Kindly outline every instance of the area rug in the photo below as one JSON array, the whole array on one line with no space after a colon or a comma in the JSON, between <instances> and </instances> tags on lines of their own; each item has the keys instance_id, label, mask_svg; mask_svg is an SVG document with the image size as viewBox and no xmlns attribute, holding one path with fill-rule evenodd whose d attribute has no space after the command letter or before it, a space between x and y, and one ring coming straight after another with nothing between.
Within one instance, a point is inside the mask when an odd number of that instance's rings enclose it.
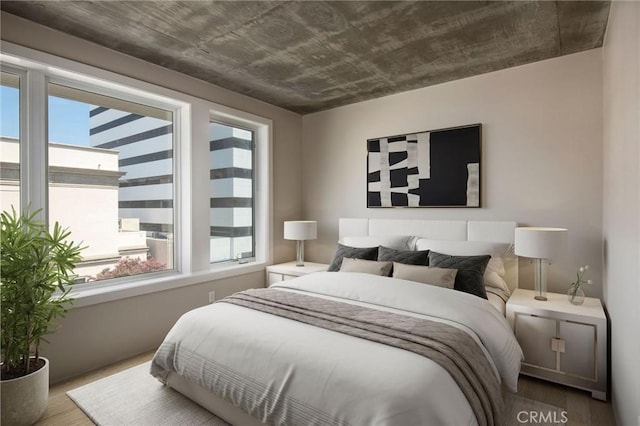
<instances>
[{"instance_id":1,"label":"area rug","mask_svg":"<svg viewBox=\"0 0 640 426\"><path fill-rule=\"evenodd\" d=\"M228 426L229 424L177 392L161 383L149 374L150 362L142 364L74 389L66 393L90 419L98 425L105 426L163 426L186 425Z\"/></svg>"},{"instance_id":2,"label":"area rug","mask_svg":"<svg viewBox=\"0 0 640 426\"><path fill-rule=\"evenodd\" d=\"M94 423L101 426L121 426L125 425L146 426L201 425L228 426L226 422L175 391L163 385L149 374L150 366L148 362L66 392L67 394ZM548 404L507 393L505 397L505 417L508 426L533 423L537 425L556 424L562 419L562 409ZM533 422L531 416L536 416Z\"/></svg>"}]
</instances>

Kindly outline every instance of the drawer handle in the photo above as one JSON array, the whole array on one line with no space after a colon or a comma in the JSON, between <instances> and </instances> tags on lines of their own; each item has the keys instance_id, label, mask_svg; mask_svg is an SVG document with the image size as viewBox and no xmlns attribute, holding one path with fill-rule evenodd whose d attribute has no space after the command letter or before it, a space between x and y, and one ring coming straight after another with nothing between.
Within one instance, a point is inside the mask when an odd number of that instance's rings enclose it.
<instances>
[{"instance_id":1,"label":"drawer handle","mask_svg":"<svg viewBox=\"0 0 640 426\"><path fill-rule=\"evenodd\" d=\"M557 338L552 338L551 341L551 350L556 352L563 353L565 352L565 342L563 339Z\"/></svg>"}]
</instances>

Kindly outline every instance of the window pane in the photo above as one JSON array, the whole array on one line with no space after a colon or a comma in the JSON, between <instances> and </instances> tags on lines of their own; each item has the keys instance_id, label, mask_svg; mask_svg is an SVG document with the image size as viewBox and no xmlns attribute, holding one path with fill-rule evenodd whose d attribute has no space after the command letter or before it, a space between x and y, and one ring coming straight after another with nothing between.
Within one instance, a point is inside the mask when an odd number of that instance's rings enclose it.
<instances>
[{"instance_id":1,"label":"window pane","mask_svg":"<svg viewBox=\"0 0 640 426\"><path fill-rule=\"evenodd\" d=\"M173 128L171 112L60 85L49 84L49 117L48 121L49 141L49 222L59 221L62 226L70 228L73 240L87 247L83 252L83 261L75 271L81 280L96 280L173 269L174 261L173 227L174 221L174 197Z\"/></svg>"},{"instance_id":2,"label":"window pane","mask_svg":"<svg viewBox=\"0 0 640 426\"><path fill-rule=\"evenodd\" d=\"M254 247L253 170L253 132L219 123L211 122L210 127L210 236L210 262L218 262L251 258L255 256Z\"/></svg>"},{"instance_id":3,"label":"window pane","mask_svg":"<svg viewBox=\"0 0 640 426\"><path fill-rule=\"evenodd\" d=\"M0 71L0 197L0 211L11 211L12 206L20 213L20 140L20 79L18 75Z\"/></svg>"}]
</instances>

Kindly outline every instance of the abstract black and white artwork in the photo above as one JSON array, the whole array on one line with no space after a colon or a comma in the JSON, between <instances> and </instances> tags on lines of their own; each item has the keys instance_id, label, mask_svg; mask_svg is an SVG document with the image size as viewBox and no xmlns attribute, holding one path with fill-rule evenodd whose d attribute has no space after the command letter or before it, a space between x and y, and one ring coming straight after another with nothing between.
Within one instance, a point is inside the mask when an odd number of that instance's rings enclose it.
<instances>
[{"instance_id":1,"label":"abstract black and white artwork","mask_svg":"<svg viewBox=\"0 0 640 426\"><path fill-rule=\"evenodd\" d=\"M372 139L367 140L368 153L367 160L367 207L480 207L481 135L481 123L466 126Z\"/></svg>"}]
</instances>

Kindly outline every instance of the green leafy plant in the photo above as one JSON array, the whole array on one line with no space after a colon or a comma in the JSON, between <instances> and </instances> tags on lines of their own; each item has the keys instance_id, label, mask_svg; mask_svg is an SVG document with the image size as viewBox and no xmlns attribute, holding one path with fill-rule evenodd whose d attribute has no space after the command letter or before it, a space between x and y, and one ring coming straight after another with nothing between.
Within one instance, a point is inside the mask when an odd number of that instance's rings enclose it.
<instances>
[{"instance_id":1,"label":"green leafy plant","mask_svg":"<svg viewBox=\"0 0 640 426\"><path fill-rule=\"evenodd\" d=\"M572 300L575 298L578 291L582 285L587 284L592 284L592 280L585 280L584 275L589 268L589 265L585 265L580 267L579 268L576 275L576 280L570 284L569 291Z\"/></svg>"},{"instance_id":2,"label":"green leafy plant","mask_svg":"<svg viewBox=\"0 0 640 426\"><path fill-rule=\"evenodd\" d=\"M52 230L48 230L45 224L37 219L38 211L32 213L27 209L18 215L13 207L11 212L2 212L0 219L1 260L0 267L0 318L2 335L0 339L2 366L0 370L2 379L9 379L26 375L40 368L39 347L45 336L55 329L54 318L64 316L67 310L67 304L71 299L68 295L75 277L73 273L76 263L81 260L81 247L68 239L71 233L56 221Z\"/></svg>"}]
</instances>

